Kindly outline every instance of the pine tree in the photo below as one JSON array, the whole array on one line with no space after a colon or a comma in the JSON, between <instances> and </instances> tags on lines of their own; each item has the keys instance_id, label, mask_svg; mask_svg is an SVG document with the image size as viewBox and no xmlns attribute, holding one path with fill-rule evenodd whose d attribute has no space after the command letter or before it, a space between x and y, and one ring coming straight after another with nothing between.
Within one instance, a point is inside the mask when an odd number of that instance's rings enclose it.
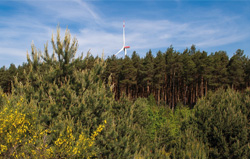
<instances>
[{"instance_id":1,"label":"pine tree","mask_svg":"<svg viewBox=\"0 0 250 159\"><path fill-rule=\"evenodd\" d=\"M0 70L0 86L6 94L7 93L11 93L11 89L14 78L15 75L16 77L17 71L16 66L14 64L10 64L9 68L7 70L5 66L1 67Z\"/></svg>"},{"instance_id":2,"label":"pine tree","mask_svg":"<svg viewBox=\"0 0 250 159\"><path fill-rule=\"evenodd\" d=\"M120 81L126 93L126 96L129 97L131 96L131 92L135 90L133 90L131 89L134 84L135 86L136 82L136 73L137 73L132 61L128 56L125 56L125 57L122 64L120 77Z\"/></svg>"},{"instance_id":3,"label":"pine tree","mask_svg":"<svg viewBox=\"0 0 250 159\"><path fill-rule=\"evenodd\" d=\"M8 76L6 74L6 70L5 66L4 66L0 68L0 78L1 76L0 81L0 85L4 92L8 92L8 78L7 80Z\"/></svg>"},{"instance_id":4,"label":"pine tree","mask_svg":"<svg viewBox=\"0 0 250 159\"><path fill-rule=\"evenodd\" d=\"M245 72L244 73L246 58L243 50L238 49L234 55L230 59L228 66L228 70L229 76L230 84L233 89L240 89L242 88L244 84Z\"/></svg>"},{"instance_id":5,"label":"pine tree","mask_svg":"<svg viewBox=\"0 0 250 159\"><path fill-rule=\"evenodd\" d=\"M115 99L118 100L120 97L120 91L119 74L121 69L121 65L118 63L118 59L114 56L109 57L106 61L107 67L106 65L105 74L106 82L107 84L110 76L111 78L112 84L114 87L113 91L115 95Z\"/></svg>"},{"instance_id":6,"label":"pine tree","mask_svg":"<svg viewBox=\"0 0 250 159\"><path fill-rule=\"evenodd\" d=\"M146 87L144 79L145 75L144 69L145 69L143 64L144 62L144 58L139 58L139 56L137 57L138 56L133 56L132 59L135 67L137 67L137 76L138 92L138 96L143 97L147 96L146 95Z\"/></svg>"},{"instance_id":7,"label":"pine tree","mask_svg":"<svg viewBox=\"0 0 250 159\"><path fill-rule=\"evenodd\" d=\"M152 54L152 52L150 49L149 51L146 55L143 61L143 66L142 70L143 82L142 80L144 88L146 88L146 93L147 95L145 96L149 96L152 91L153 81L154 69L153 58L154 58Z\"/></svg>"},{"instance_id":8,"label":"pine tree","mask_svg":"<svg viewBox=\"0 0 250 159\"><path fill-rule=\"evenodd\" d=\"M53 48L54 51L57 56L59 64L59 66L57 70L57 75L60 79L61 82L66 80L72 73L73 69L72 65L69 63L73 62L75 54L76 54L78 48L78 44L76 38L73 38L72 43L71 42L71 38L70 31L67 29L66 28L64 40L61 41L60 36L60 29L58 26L57 32L56 43L54 40L53 34L51 41Z\"/></svg>"},{"instance_id":9,"label":"pine tree","mask_svg":"<svg viewBox=\"0 0 250 159\"><path fill-rule=\"evenodd\" d=\"M246 87L250 87L250 59L247 59L245 69L245 73L246 77L245 75L245 81Z\"/></svg>"},{"instance_id":10,"label":"pine tree","mask_svg":"<svg viewBox=\"0 0 250 159\"><path fill-rule=\"evenodd\" d=\"M140 78L140 71L139 71L141 64L141 60L138 54L134 51L131 58L132 62L136 72L136 80L135 78L136 83L132 86L133 91L134 89L133 94L133 98L138 98L139 96L139 87L141 87Z\"/></svg>"},{"instance_id":11,"label":"pine tree","mask_svg":"<svg viewBox=\"0 0 250 159\"><path fill-rule=\"evenodd\" d=\"M223 89L219 89L219 90L207 98L199 101L195 107L195 116L194 120L197 125L197 136L201 136L204 143L209 145L209 158L248 158L249 154L249 150L247 146L249 140L248 139L249 134L248 129L248 123L247 116L244 112L249 107L248 104L244 98L245 98L242 94L234 92L233 90L229 89L225 92Z\"/></svg>"},{"instance_id":12,"label":"pine tree","mask_svg":"<svg viewBox=\"0 0 250 159\"><path fill-rule=\"evenodd\" d=\"M221 51L213 53L210 55L211 59L212 71L212 76L211 80L209 84L212 90L216 90L221 86L225 86L229 83L228 78L228 70L227 66L229 61L227 54L225 53L227 52Z\"/></svg>"},{"instance_id":13,"label":"pine tree","mask_svg":"<svg viewBox=\"0 0 250 159\"><path fill-rule=\"evenodd\" d=\"M177 102L178 96L177 98L178 87L179 81L178 80L181 74L182 70L182 65L180 56L180 53L175 51L174 50L172 46L169 46L171 47L167 49L165 56L165 60L167 77L168 81L167 88L168 100L170 108L174 111L175 106Z\"/></svg>"},{"instance_id":14,"label":"pine tree","mask_svg":"<svg viewBox=\"0 0 250 159\"><path fill-rule=\"evenodd\" d=\"M203 96L204 94L204 76L205 78L209 78L210 70L208 67L207 62L208 61L207 57L207 53L203 51L202 53L199 49L198 51L195 52L195 54L193 54L193 60L196 66L196 70L197 70L195 77L195 84L196 82L195 91L195 100L196 102L198 98ZM209 79L205 79L207 80Z\"/></svg>"},{"instance_id":15,"label":"pine tree","mask_svg":"<svg viewBox=\"0 0 250 159\"><path fill-rule=\"evenodd\" d=\"M158 105L159 105L161 98L161 94L164 90L163 89L164 83L165 71L164 71L166 66L165 65L165 60L163 55L161 51L158 51L156 58L154 60L154 75L153 80L155 91L156 91L155 94L157 94L157 99Z\"/></svg>"}]
</instances>

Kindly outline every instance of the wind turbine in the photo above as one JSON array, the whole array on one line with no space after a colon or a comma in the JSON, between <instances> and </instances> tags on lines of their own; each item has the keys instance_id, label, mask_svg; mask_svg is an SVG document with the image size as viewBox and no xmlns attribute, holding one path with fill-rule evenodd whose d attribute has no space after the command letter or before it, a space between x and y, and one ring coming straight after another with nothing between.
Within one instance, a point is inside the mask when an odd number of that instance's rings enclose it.
<instances>
[{"instance_id":1,"label":"wind turbine","mask_svg":"<svg viewBox=\"0 0 250 159\"><path fill-rule=\"evenodd\" d=\"M123 48L122 46L121 50L118 51L115 55L115 56L120 53L120 52L124 50L125 56L127 55L127 49L131 47L130 46L126 46L125 43L125 21L123 21Z\"/></svg>"}]
</instances>

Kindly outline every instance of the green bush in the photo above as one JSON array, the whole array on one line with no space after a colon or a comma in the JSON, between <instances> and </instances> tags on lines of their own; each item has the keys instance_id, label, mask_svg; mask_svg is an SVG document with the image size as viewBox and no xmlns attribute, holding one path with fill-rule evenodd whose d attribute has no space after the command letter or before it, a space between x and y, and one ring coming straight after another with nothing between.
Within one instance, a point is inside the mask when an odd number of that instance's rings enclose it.
<instances>
[{"instance_id":1,"label":"green bush","mask_svg":"<svg viewBox=\"0 0 250 159\"><path fill-rule=\"evenodd\" d=\"M249 97L243 95L230 89L226 91L221 89L208 98L204 98L197 103L195 107L195 116L193 119L197 127L197 136L201 137L204 143L209 146L209 158L248 158L249 154L249 150L248 146L249 142L249 125L247 117L247 110L249 110L249 101L245 100L245 98L249 99Z\"/></svg>"}]
</instances>

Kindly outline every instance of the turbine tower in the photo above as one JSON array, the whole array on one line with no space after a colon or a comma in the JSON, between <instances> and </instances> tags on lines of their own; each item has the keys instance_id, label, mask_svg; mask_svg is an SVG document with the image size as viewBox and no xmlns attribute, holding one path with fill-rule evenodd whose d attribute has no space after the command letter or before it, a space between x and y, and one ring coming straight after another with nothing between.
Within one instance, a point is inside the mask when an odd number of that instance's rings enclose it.
<instances>
[{"instance_id":1,"label":"turbine tower","mask_svg":"<svg viewBox=\"0 0 250 159\"><path fill-rule=\"evenodd\" d=\"M120 53L120 52L124 50L125 56L127 55L127 49L131 47L130 46L126 46L125 43L125 21L123 21L123 48L122 46L121 50L118 51L115 55L115 56Z\"/></svg>"}]
</instances>

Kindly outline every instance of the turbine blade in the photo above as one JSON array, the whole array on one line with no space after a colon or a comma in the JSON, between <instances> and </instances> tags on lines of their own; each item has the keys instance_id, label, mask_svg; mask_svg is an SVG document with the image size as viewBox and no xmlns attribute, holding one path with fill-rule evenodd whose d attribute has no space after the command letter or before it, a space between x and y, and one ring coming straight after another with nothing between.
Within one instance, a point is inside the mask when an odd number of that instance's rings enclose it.
<instances>
[{"instance_id":1,"label":"turbine blade","mask_svg":"<svg viewBox=\"0 0 250 159\"><path fill-rule=\"evenodd\" d=\"M121 52L124 48L124 47L116 53L115 56Z\"/></svg>"},{"instance_id":2,"label":"turbine blade","mask_svg":"<svg viewBox=\"0 0 250 159\"><path fill-rule=\"evenodd\" d=\"M125 21L123 21L123 46L125 46Z\"/></svg>"}]
</instances>

